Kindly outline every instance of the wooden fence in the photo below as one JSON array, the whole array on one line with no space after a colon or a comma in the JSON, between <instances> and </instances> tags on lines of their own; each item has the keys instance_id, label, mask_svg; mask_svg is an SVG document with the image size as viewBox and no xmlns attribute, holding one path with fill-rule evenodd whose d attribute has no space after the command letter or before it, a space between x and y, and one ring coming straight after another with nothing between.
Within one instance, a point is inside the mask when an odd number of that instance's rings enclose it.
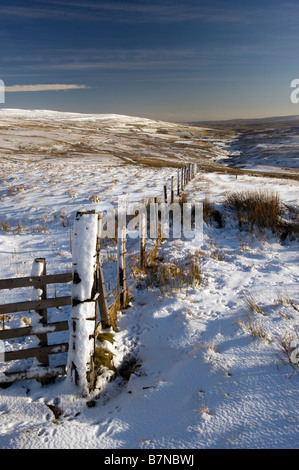
<instances>
[{"instance_id":1,"label":"wooden fence","mask_svg":"<svg viewBox=\"0 0 299 470\"><path fill-rule=\"evenodd\" d=\"M107 300L101 267L99 252L101 224L101 216L92 211L78 212L74 220L73 239L73 292L72 307L70 323L70 339L68 357L68 376L70 381L75 384L83 395L87 395L95 388L97 375L95 364L95 354L97 330L97 310L99 306L102 327L108 327L112 325L110 310L105 302L99 305L99 299ZM115 305L121 309L127 305L128 297L126 270L126 229L121 223L117 230L117 262L116 285ZM141 211L139 215L140 255L140 269L145 271L146 259L147 212ZM199 167L195 164L188 164L177 173L177 195L179 196L188 182L194 177ZM167 185L163 186L162 200L166 204L174 202L174 178L171 178L170 199ZM157 210L156 215L156 223L158 228L159 223ZM86 251L83 257L82 246Z\"/></svg>"},{"instance_id":2,"label":"wooden fence","mask_svg":"<svg viewBox=\"0 0 299 470\"><path fill-rule=\"evenodd\" d=\"M111 324L103 273L100 257L101 243L102 215L91 212L78 212L75 218L73 230L73 250L72 273L46 275L46 260L41 258L34 260L35 272L39 274L27 277L0 280L0 290L17 288L36 287L38 294L37 300L0 305L0 315L35 310L39 316L39 321L35 325L13 329L3 329L0 333L0 340L7 340L21 338L34 335L39 339L39 347L5 352L5 362L36 357L40 365L23 371L0 373L0 384L4 385L21 380L36 379L45 384L55 376L68 374L69 380L79 387L84 395L95 388L96 376L94 362L95 345L98 325L98 310L100 315L100 328L109 328ZM127 304L126 255L126 232L122 231L118 239L117 284L115 301L120 308ZM198 171L198 164L189 164L177 170L177 197L185 187ZM70 321L61 321L48 324L47 309L55 307L69 306L72 305ZM47 284L72 283L72 291L70 296L47 298ZM146 220L143 215L140 220L140 268L145 269L146 225ZM49 345L47 335L51 333L59 332L68 330L70 323L69 342ZM67 364L53 367L49 366L49 355L68 352ZM163 188L162 199L165 203L173 203L175 191L174 177L171 177L170 198L166 184Z\"/></svg>"},{"instance_id":3,"label":"wooden fence","mask_svg":"<svg viewBox=\"0 0 299 470\"><path fill-rule=\"evenodd\" d=\"M0 341L23 338L29 336L36 336L39 341L38 346L34 348L9 351L4 353L4 362L14 361L31 358L36 358L40 365L26 370L14 372L4 372L0 373L0 384L5 384L28 379L36 379L43 383L47 383L51 378L60 375L64 375L66 371L65 365L51 367L49 364L49 355L68 352L68 343L48 344L48 334L64 331L68 330L68 321L61 321L53 323L48 323L47 312L49 308L65 306L71 305L71 296L47 298L47 285L51 284L70 283L72 280L72 273L67 273L47 275L45 259L34 259L34 268L38 267L40 274L39 276L25 277L0 280L0 290L5 289L10 289L34 287L37 289L37 300L18 302L0 305L0 316L4 316L11 313L17 313L29 311L35 311L39 316L39 320L33 325L12 329L3 329L0 333Z\"/></svg>"}]
</instances>

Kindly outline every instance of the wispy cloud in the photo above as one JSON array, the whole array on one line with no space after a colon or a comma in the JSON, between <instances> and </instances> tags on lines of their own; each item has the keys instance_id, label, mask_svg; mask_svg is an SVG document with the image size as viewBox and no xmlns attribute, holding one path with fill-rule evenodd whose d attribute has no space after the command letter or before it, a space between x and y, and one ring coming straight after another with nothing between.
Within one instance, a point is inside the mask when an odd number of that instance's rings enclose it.
<instances>
[{"instance_id":1,"label":"wispy cloud","mask_svg":"<svg viewBox=\"0 0 299 470\"><path fill-rule=\"evenodd\" d=\"M162 2L143 2L141 3L129 1L92 1L72 0L68 1L64 0L36 0L35 5L24 6L7 4L1 6L1 16L5 16L22 17L22 19L52 19L65 21L73 19L84 20L108 21L113 23L126 22L134 22L146 23L150 22L159 23L172 23L186 21L202 20L216 22L222 21L229 22L234 22L240 20L239 16L236 11L228 10L227 6L223 7L212 7L208 5L199 4L191 2L187 3L171 0Z\"/></svg>"},{"instance_id":2,"label":"wispy cloud","mask_svg":"<svg viewBox=\"0 0 299 470\"><path fill-rule=\"evenodd\" d=\"M18 67L19 72L25 73L30 72L43 73L52 72L60 73L67 72L96 71L101 72L147 71L152 77L155 72L167 71L171 72L176 71L191 73L193 71L199 71L206 67L214 67L243 66L250 63L253 57L264 57L265 50L255 44L245 45L228 45L210 47L206 46L200 48L192 47L184 47L173 49L160 47L147 49L143 48L121 49L104 49L88 48L76 49L72 48L45 50L47 62L41 54L17 56L13 58L14 62ZM267 49L267 57L271 56L272 50ZM12 59L3 56L3 61Z\"/></svg>"},{"instance_id":3,"label":"wispy cloud","mask_svg":"<svg viewBox=\"0 0 299 470\"><path fill-rule=\"evenodd\" d=\"M138 1L126 0L122 1L74 0L34 0L26 4L10 2L4 0L1 4L1 17L9 17L17 21L34 20L49 20L62 22L87 21L93 23L126 24L164 24L168 25L185 22L190 23L196 21L199 28L201 23L222 26L230 26L242 24L255 25L270 25L274 23L280 26L284 24L293 27L297 26L299 3L290 1L280 4L273 2L270 10L264 6L264 2L244 2L228 1L224 2L207 0L190 0L182 2L178 0L150 1Z\"/></svg>"},{"instance_id":4,"label":"wispy cloud","mask_svg":"<svg viewBox=\"0 0 299 470\"><path fill-rule=\"evenodd\" d=\"M30 5L25 6L6 4L8 5L1 5L1 17L8 17L12 18L17 21L20 19L24 20L43 20L66 21L78 20L82 19L91 20L93 16L88 12L82 11L82 9L78 9L70 7L66 4L65 6L58 3L57 2L57 6L53 6L49 1L49 5L43 4L40 6L36 6Z\"/></svg>"},{"instance_id":5,"label":"wispy cloud","mask_svg":"<svg viewBox=\"0 0 299 470\"><path fill-rule=\"evenodd\" d=\"M89 88L85 85L69 84L36 84L34 85L18 85L6 86L5 88L5 92L26 92L47 91L58 91L76 89L82 89Z\"/></svg>"}]
</instances>

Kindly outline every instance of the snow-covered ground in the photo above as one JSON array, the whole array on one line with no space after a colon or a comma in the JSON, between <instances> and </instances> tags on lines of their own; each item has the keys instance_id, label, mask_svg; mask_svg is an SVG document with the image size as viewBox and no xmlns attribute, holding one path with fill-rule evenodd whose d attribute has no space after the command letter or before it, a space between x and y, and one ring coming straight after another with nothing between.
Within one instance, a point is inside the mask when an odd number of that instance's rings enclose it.
<instances>
[{"instance_id":1,"label":"snow-covered ground","mask_svg":"<svg viewBox=\"0 0 299 470\"><path fill-rule=\"evenodd\" d=\"M160 245L159 258L182 266L190 258L199 260L202 272L201 284L176 287L148 285L139 273L133 275L135 247L132 242L128 270L130 286L133 297L131 307L119 313L118 333L114 333L114 344L105 344L113 353L116 368L128 357L137 365L125 381L121 376L110 382L100 378L97 391L88 398L79 396L65 377L44 388L35 380L16 383L0 391L0 448L130 449L273 448L297 448L299 443L298 354L299 335L298 326L298 241L287 238L283 243L272 232L263 237L239 230L237 222L223 204L227 194L241 190L265 189L277 192L282 202L298 209L298 182L286 179L200 172L186 187L188 197L200 202L207 196L223 216L223 228L218 228L216 223L204 224L203 243L199 247L191 240L168 240ZM76 211L93 209L101 211L124 195L134 202L162 195L163 184L177 174L176 168L167 166L167 155L162 156L167 144L169 160L173 163L189 160L200 161L207 136L204 129L127 117L70 115L57 113L2 110L0 114L0 136L1 142L0 181L0 248L1 278L30 275L34 257L46 257L48 274L71 270L72 225ZM115 276L114 246L103 260L108 291L112 287ZM226 141L215 138L205 149L212 158L227 157ZM146 153L138 160L145 138L150 140L150 160L158 154L159 166L145 165ZM0 291L0 304L23 299L25 294L18 291ZM51 308L49 320L69 319L70 307L58 311ZM291 364L285 358L283 346L292 340L295 352ZM19 326L21 314L5 321L6 328ZM69 333L49 335L49 341L66 341ZM253 299L259 310L250 311L246 296ZM18 366L13 363L0 364L0 372ZM61 287L57 294L68 295L70 287ZM1 346L11 351L17 345L7 342ZM23 345L34 345L34 338L27 338ZM56 419L50 405L60 412ZM34 294L27 289L25 295L29 299ZM101 142L105 148L101 154Z\"/></svg>"},{"instance_id":2,"label":"snow-covered ground","mask_svg":"<svg viewBox=\"0 0 299 470\"><path fill-rule=\"evenodd\" d=\"M230 162L241 168L250 169L266 172L272 172L283 171L288 172L292 171L298 174L299 168L298 146L299 142L298 127L297 120L283 122L281 126L277 123L269 122L267 127L265 123L261 119L261 125L266 128L258 128L245 131L244 128L230 144Z\"/></svg>"}]
</instances>

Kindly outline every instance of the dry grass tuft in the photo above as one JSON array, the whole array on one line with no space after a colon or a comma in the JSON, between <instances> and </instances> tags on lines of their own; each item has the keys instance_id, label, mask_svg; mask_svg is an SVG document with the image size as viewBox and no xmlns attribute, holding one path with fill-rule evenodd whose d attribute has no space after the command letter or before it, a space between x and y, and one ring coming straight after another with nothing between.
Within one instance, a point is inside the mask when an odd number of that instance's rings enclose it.
<instances>
[{"instance_id":1,"label":"dry grass tuft","mask_svg":"<svg viewBox=\"0 0 299 470\"><path fill-rule=\"evenodd\" d=\"M173 290L180 290L184 288L190 288L194 289L201 285L202 281L202 276L201 259L197 253L188 256L187 260L183 263L172 261L168 261L163 258L158 258L158 254L155 250L150 259L150 263L147 264L146 271L147 276L146 283L149 286L159 287L164 294Z\"/></svg>"},{"instance_id":2,"label":"dry grass tuft","mask_svg":"<svg viewBox=\"0 0 299 470\"><path fill-rule=\"evenodd\" d=\"M120 302L118 296L117 297L116 295L115 300L112 305L108 308L109 313L110 325L112 327L113 331L117 332L118 331L117 327L118 313L120 310Z\"/></svg>"},{"instance_id":3,"label":"dry grass tuft","mask_svg":"<svg viewBox=\"0 0 299 470\"><path fill-rule=\"evenodd\" d=\"M277 302L278 304L283 306L285 305L290 306L297 312L299 312L299 304L295 302L292 300L291 299L289 295L286 290L284 293L281 293L278 289L277 294Z\"/></svg>"},{"instance_id":4,"label":"dry grass tuft","mask_svg":"<svg viewBox=\"0 0 299 470\"><path fill-rule=\"evenodd\" d=\"M7 222L2 221L1 224L1 226L4 232L9 233L9 226Z\"/></svg>"},{"instance_id":5,"label":"dry grass tuft","mask_svg":"<svg viewBox=\"0 0 299 470\"><path fill-rule=\"evenodd\" d=\"M241 320L241 318L238 322L241 327L251 335L249 336L258 337L265 341L269 343L271 342L271 339L267 333L263 323L261 320L257 320L252 317L249 313L246 317L246 320Z\"/></svg>"},{"instance_id":6,"label":"dry grass tuft","mask_svg":"<svg viewBox=\"0 0 299 470\"><path fill-rule=\"evenodd\" d=\"M282 212L279 194L265 191L242 191L244 192L235 193L228 195L226 199L226 205L232 208L237 214L239 228L248 227L252 233L255 226L261 234L266 229L270 229L274 233L279 233L281 226L281 218Z\"/></svg>"},{"instance_id":7,"label":"dry grass tuft","mask_svg":"<svg viewBox=\"0 0 299 470\"><path fill-rule=\"evenodd\" d=\"M281 338L280 347L280 351L282 354L282 356L278 355L279 359L285 364L290 365L294 370L294 372L298 372L299 364L299 337L295 338L293 335L289 334Z\"/></svg>"},{"instance_id":8,"label":"dry grass tuft","mask_svg":"<svg viewBox=\"0 0 299 470\"><path fill-rule=\"evenodd\" d=\"M246 295L244 296L246 304L252 314L254 312L259 314L265 316L265 314L261 309L252 295Z\"/></svg>"},{"instance_id":9,"label":"dry grass tuft","mask_svg":"<svg viewBox=\"0 0 299 470\"><path fill-rule=\"evenodd\" d=\"M212 202L210 200L208 196L206 196L203 201L203 219L205 223L210 224L212 223L214 211L214 206Z\"/></svg>"}]
</instances>

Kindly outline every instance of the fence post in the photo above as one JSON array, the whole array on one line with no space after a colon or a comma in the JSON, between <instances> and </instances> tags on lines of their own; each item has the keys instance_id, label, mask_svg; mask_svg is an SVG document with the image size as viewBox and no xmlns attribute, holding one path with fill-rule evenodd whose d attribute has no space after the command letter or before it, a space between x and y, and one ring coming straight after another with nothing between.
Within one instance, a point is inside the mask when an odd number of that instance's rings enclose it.
<instances>
[{"instance_id":1,"label":"fence post","mask_svg":"<svg viewBox=\"0 0 299 470\"><path fill-rule=\"evenodd\" d=\"M88 212L78 212L74 220L73 251L73 264L72 305L70 323L70 331L68 361L68 379L75 384L83 395L85 395L95 388L95 383L96 377L94 369L95 335L97 311L96 279L97 245L98 217L94 211Z\"/></svg>"},{"instance_id":2,"label":"fence post","mask_svg":"<svg viewBox=\"0 0 299 470\"><path fill-rule=\"evenodd\" d=\"M158 209L157 198L155 197L154 196L153 201L150 205L150 237L151 239L155 238L156 240L159 236L159 232L158 227L159 227L158 216Z\"/></svg>"},{"instance_id":3,"label":"fence post","mask_svg":"<svg viewBox=\"0 0 299 470\"><path fill-rule=\"evenodd\" d=\"M164 188L164 203L167 203L167 186L165 183Z\"/></svg>"},{"instance_id":4,"label":"fence post","mask_svg":"<svg viewBox=\"0 0 299 470\"><path fill-rule=\"evenodd\" d=\"M98 218L97 241L97 249L96 247L97 254L96 271L97 285L97 289L96 289L99 294L98 302L100 314L100 318L101 324L103 329L107 328L111 326L106 291L102 267L100 255L101 244L102 230L102 214L98 214Z\"/></svg>"},{"instance_id":5,"label":"fence post","mask_svg":"<svg viewBox=\"0 0 299 470\"><path fill-rule=\"evenodd\" d=\"M118 248L117 265L118 279L117 286L117 290L120 308L127 306L127 293L126 270L126 228L122 227L119 231L118 238Z\"/></svg>"},{"instance_id":6,"label":"fence post","mask_svg":"<svg viewBox=\"0 0 299 470\"><path fill-rule=\"evenodd\" d=\"M146 265L146 239L147 223L147 219L146 212L141 211L139 216L140 218L139 220L140 226L140 267L141 271L145 271Z\"/></svg>"},{"instance_id":7,"label":"fence post","mask_svg":"<svg viewBox=\"0 0 299 470\"><path fill-rule=\"evenodd\" d=\"M31 274L33 277L46 275L46 262L45 258L36 258L33 263L32 270ZM39 317L38 323L42 325L47 324L47 308L36 311L40 318ZM47 354L42 352L36 357L41 366L49 366L49 359ZM47 288L46 284L41 286L37 290L37 299L43 300L47 298ZM43 348L48 345L47 334L45 333L36 335L39 340L39 347Z\"/></svg>"},{"instance_id":8,"label":"fence post","mask_svg":"<svg viewBox=\"0 0 299 470\"><path fill-rule=\"evenodd\" d=\"M174 178L172 175L171 180L171 205L174 201Z\"/></svg>"},{"instance_id":9,"label":"fence post","mask_svg":"<svg viewBox=\"0 0 299 470\"><path fill-rule=\"evenodd\" d=\"M177 196L179 196L180 192L180 170L178 167L177 174Z\"/></svg>"}]
</instances>

